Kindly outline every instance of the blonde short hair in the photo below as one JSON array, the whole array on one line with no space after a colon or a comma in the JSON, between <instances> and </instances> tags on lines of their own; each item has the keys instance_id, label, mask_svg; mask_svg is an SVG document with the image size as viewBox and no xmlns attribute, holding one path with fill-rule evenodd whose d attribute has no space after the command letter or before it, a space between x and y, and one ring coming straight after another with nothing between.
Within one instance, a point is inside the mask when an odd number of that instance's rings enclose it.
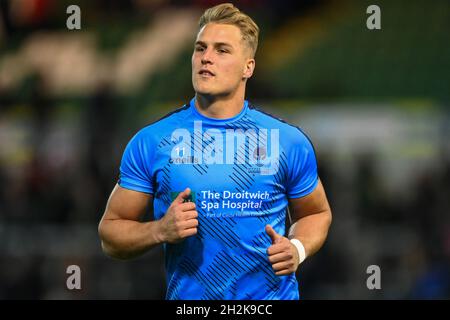
<instances>
[{"instance_id":1,"label":"blonde short hair","mask_svg":"<svg viewBox=\"0 0 450 320\"><path fill-rule=\"evenodd\" d=\"M240 29L243 39L251 50L254 57L258 44L259 28L255 22L247 15L242 12L231 3L224 3L208 9L204 12L199 21L199 29L203 28L206 24L210 23L227 24L236 26Z\"/></svg>"}]
</instances>

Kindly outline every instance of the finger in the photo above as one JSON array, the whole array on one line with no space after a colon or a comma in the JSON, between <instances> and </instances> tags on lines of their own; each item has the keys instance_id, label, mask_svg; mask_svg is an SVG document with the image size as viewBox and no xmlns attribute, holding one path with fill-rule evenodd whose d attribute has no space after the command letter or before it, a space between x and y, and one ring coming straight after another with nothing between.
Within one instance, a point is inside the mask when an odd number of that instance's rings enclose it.
<instances>
[{"instance_id":1,"label":"finger","mask_svg":"<svg viewBox=\"0 0 450 320\"><path fill-rule=\"evenodd\" d=\"M194 202L184 202L186 203L181 203L178 205L181 210L182 211L186 211L195 210L196 206Z\"/></svg>"},{"instance_id":2,"label":"finger","mask_svg":"<svg viewBox=\"0 0 450 320\"><path fill-rule=\"evenodd\" d=\"M182 238L184 238L195 235L196 233L197 235L197 228L192 228L184 230L181 234Z\"/></svg>"},{"instance_id":3,"label":"finger","mask_svg":"<svg viewBox=\"0 0 450 320\"><path fill-rule=\"evenodd\" d=\"M278 242L282 237L281 235L277 234L275 230L273 229L271 225L266 225L265 231L270 237L272 241L272 244L274 244Z\"/></svg>"},{"instance_id":4,"label":"finger","mask_svg":"<svg viewBox=\"0 0 450 320\"><path fill-rule=\"evenodd\" d=\"M286 250L285 246L283 245L278 243L278 244L271 245L267 250L267 254L270 256L285 252Z\"/></svg>"},{"instance_id":5,"label":"finger","mask_svg":"<svg viewBox=\"0 0 450 320\"><path fill-rule=\"evenodd\" d=\"M290 259L292 259L292 255L284 251L282 252L274 255L270 255L268 258L270 263L272 264L289 260Z\"/></svg>"},{"instance_id":6,"label":"finger","mask_svg":"<svg viewBox=\"0 0 450 320\"><path fill-rule=\"evenodd\" d=\"M187 211L183 212L183 217L185 220L196 219L198 218L198 212L194 210L189 210L191 211Z\"/></svg>"},{"instance_id":7,"label":"finger","mask_svg":"<svg viewBox=\"0 0 450 320\"><path fill-rule=\"evenodd\" d=\"M294 266L294 262L290 260L288 261L281 262L273 264L272 263L272 267L275 272L282 271L286 269L292 270Z\"/></svg>"},{"instance_id":8,"label":"finger","mask_svg":"<svg viewBox=\"0 0 450 320\"><path fill-rule=\"evenodd\" d=\"M292 270L286 269L284 270L275 272L275 275L280 276L286 276L291 274L295 272Z\"/></svg>"},{"instance_id":9,"label":"finger","mask_svg":"<svg viewBox=\"0 0 450 320\"><path fill-rule=\"evenodd\" d=\"M185 190L179 193L173 202L176 203L183 203L185 198L186 199L189 196L191 192L190 188L186 188Z\"/></svg>"},{"instance_id":10,"label":"finger","mask_svg":"<svg viewBox=\"0 0 450 320\"><path fill-rule=\"evenodd\" d=\"M197 227L199 223L197 219L191 219L186 221L182 224L182 228L186 230L188 229L195 228Z\"/></svg>"}]
</instances>

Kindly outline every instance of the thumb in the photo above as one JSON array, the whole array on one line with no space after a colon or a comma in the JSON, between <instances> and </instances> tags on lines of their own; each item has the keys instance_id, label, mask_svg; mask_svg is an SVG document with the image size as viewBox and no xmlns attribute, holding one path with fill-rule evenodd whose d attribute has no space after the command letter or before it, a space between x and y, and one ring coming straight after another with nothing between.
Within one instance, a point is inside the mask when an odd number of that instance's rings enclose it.
<instances>
[{"instance_id":1,"label":"thumb","mask_svg":"<svg viewBox=\"0 0 450 320\"><path fill-rule=\"evenodd\" d=\"M272 244L274 244L278 242L282 237L282 236L277 233L276 232L272 227L271 225L266 225L265 231L270 237L272 241Z\"/></svg>"},{"instance_id":2,"label":"thumb","mask_svg":"<svg viewBox=\"0 0 450 320\"><path fill-rule=\"evenodd\" d=\"M186 189L178 194L174 201L174 203L183 203L185 198L186 199L189 196L191 192L190 188L186 188Z\"/></svg>"}]
</instances>

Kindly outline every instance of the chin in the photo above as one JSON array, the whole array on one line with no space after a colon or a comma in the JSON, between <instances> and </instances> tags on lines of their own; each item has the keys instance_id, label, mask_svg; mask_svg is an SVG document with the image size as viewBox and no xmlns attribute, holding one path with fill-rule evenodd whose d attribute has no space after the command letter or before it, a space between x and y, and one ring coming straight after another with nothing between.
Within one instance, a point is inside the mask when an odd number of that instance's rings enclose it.
<instances>
[{"instance_id":1,"label":"chin","mask_svg":"<svg viewBox=\"0 0 450 320\"><path fill-rule=\"evenodd\" d=\"M214 95L215 93L214 91L209 88L206 88L202 86L196 86L195 88L194 86L194 91L198 94L206 96Z\"/></svg>"}]
</instances>

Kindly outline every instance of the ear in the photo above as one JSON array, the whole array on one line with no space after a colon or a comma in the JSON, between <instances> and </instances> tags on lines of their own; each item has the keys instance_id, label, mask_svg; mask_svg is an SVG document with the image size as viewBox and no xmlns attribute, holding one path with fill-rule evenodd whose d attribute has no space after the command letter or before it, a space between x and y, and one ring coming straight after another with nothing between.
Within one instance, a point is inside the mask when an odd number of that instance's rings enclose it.
<instances>
[{"instance_id":1,"label":"ear","mask_svg":"<svg viewBox=\"0 0 450 320\"><path fill-rule=\"evenodd\" d=\"M254 71L255 65L255 59L251 58L253 59L247 59L247 61L245 65L244 66L243 79L247 79L251 77Z\"/></svg>"}]
</instances>

